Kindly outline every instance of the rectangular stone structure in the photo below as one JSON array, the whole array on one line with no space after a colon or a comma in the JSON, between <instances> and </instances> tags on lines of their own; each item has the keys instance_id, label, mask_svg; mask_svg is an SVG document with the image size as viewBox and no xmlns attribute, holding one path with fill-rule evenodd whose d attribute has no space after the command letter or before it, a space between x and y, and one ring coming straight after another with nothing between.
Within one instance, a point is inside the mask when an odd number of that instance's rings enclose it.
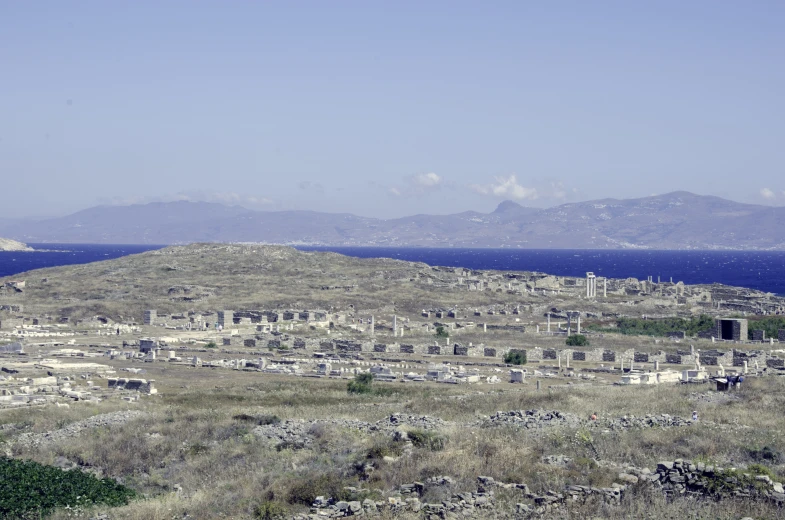
<instances>
[{"instance_id":1,"label":"rectangular stone structure","mask_svg":"<svg viewBox=\"0 0 785 520\"><path fill-rule=\"evenodd\" d=\"M616 360L616 353L613 351L604 351L602 355L602 358L603 362L615 362Z\"/></svg>"},{"instance_id":2,"label":"rectangular stone structure","mask_svg":"<svg viewBox=\"0 0 785 520\"><path fill-rule=\"evenodd\" d=\"M753 329L751 332L753 341L765 341L766 337L765 332L765 330L757 329Z\"/></svg>"},{"instance_id":3,"label":"rectangular stone structure","mask_svg":"<svg viewBox=\"0 0 785 520\"><path fill-rule=\"evenodd\" d=\"M413 345L405 344L401 344L400 347L400 353L405 353L412 354L416 353Z\"/></svg>"},{"instance_id":4,"label":"rectangular stone structure","mask_svg":"<svg viewBox=\"0 0 785 520\"><path fill-rule=\"evenodd\" d=\"M321 341L319 345L320 350L325 351L333 351L335 350L334 343L330 341Z\"/></svg>"},{"instance_id":5,"label":"rectangular stone structure","mask_svg":"<svg viewBox=\"0 0 785 520\"><path fill-rule=\"evenodd\" d=\"M144 313L144 324L147 325L153 325L157 319L157 311L155 310L145 310Z\"/></svg>"},{"instance_id":6,"label":"rectangular stone structure","mask_svg":"<svg viewBox=\"0 0 785 520\"><path fill-rule=\"evenodd\" d=\"M666 357L666 363L673 364L681 364L682 360L682 356L678 354L667 354Z\"/></svg>"},{"instance_id":7,"label":"rectangular stone structure","mask_svg":"<svg viewBox=\"0 0 785 520\"><path fill-rule=\"evenodd\" d=\"M221 310L217 312L217 316L218 324L224 328L231 327L234 322L234 312L230 310Z\"/></svg>"},{"instance_id":8,"label":"rectangular stone structure","mask_svg":"<svg viewBox=\"0 0 785 520\"><path fill-rule=\"evenodd\" d=\"M772 368L785 368L785 360L776 358L770 358L766 360L766 363L767 367Z\"/></svg>"},{"instance_id":9,"label":"rectangular stone structure","mask_svg":"<svg viewBox=\"0 0 785 520\"><path fill-rule=\"evenodd\" d=\"M225 346L230 346L231 344L231 338L227 338L222 338L222 345Z\"/></svg>"},{"instance_id":10,"label":"rectangular stone structure","mask_svg":"<svg viewBox=\"0 0 785 520\"><path fill-rule=\"evenodd\" d=\"M649 362L649 353L635 352L634 355L634 362L642 363Z\"/></svg>"},{"instance_id":11,"label":"rectangular stone structure","mask_svg":"<svg viewBox=\"0 0 785 520\"><path fill-rule=\"evenodd\" d=\"M454 355L459 356L467 356L468 354L468 347L457 344L455 344L454 347Z\"/></svg>"},{"instance_id":12,"label":"rectangular stone structure","mask_svg":"<svg viewBox=\"0 0 785 520\"><path fill-rule=\"evenodd\" d=\"M781 342L785 342L785 329L779 329L778 332L778 340Z\"/></svg>"},{"instance_id":13,"label":"rectangular stone structure","mask_svg":"<svg viewBox=\"0 0 785 520\"><path fill-rule=\"evenodd\" d=\"M387 352L387 345L385 344L374 344L373 349L374 352L384 353Z\"/></svg>"},{"instance_id":14,"label":"rectangular stone structure","mask_svg":"<svg viewBox=\"0 0 785 520\"><path fill-rule=\"evenodd\" d=\"M574 351L572 353L572 359L575 361L585 361L586 356L586 352Z\"/></svg>"},{"instance_id":15,"label":"rectangular stone structure","mask_svg":"<svg viewBox=\"0 0 785 520\"><path fill-rule=\"evenodd\" d=\"M429 346L427 350L428 354L438 355L441 354L441 346L435 345L431 345L433 346Z\"/></svg>"},{"instance_id":16,"label":"rectangular stone structure","mask_svg":"<svg viewBox=\"0 0 785 520\"><path fill-rule=\"evenodd\" d=\"M485 347L483 353L485 357L496 357L497 353L496 349L494 348Z\"/></svg>"},{"instance_id":17,"label":"rectangular stone structure","mask_svg":"<svg viewBox=\"0 0 785 520\"><path fill-rule=\"evenodd\" d=\"M718 364L718 360L716 356L701 356L700 359L701 364L709 366L717 366Z\"/></svg>"},{"instance_id":18,"label":"rectangular stone structure","mask_svg":"<svg viewBox=\"0 0 785 520\"><path fill-rule=\"evenodd\" d=\"M254 339L245 339L243 343L244 347L248 347L255 348L256 346L256 340ZM268 345L269 347L269 342Z\"/></svg>"},{"instance_id":19,"label":"rectangular stone structure","mask_svg":"<svg viewBox=\"0 0 785 520\"><path fill-rule=\"evenodd\" d=\"M746 341L748 337L748 321L745 319L731 319L717 318L715 321L715 337L721 340L738 341Z\"/></svg>"},{"instance_id":20,"label":"rectangular stone structure","mask_svg":"<svg viewBox=\"0 0 785 520\"><path fill-rule=\"evenodd\" d=\"M306 343L304 339L302 338L295 338L293 341L293 348L296 349L305 349L306 347Z\"/></svg>"},{"instance_id":21,"label":"rectangular stone structure","mask_svg":"<svg viewBox=\"0 0 785 520\"><path fill-rule=\"evenodd\" d=\"M543 350L542 358L545 359L553 359L553 360L557 359L557 354L556 350L551 349L549 350Z\"/></svg>"}]
</instances>

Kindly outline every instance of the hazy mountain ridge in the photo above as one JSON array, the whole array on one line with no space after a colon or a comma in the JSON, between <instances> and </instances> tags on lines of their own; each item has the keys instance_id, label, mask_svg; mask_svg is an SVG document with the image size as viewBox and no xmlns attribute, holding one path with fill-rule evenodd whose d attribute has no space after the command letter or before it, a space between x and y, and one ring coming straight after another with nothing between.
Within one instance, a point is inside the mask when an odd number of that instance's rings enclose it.
<instances>
[{"instance_id":1,"label":"hazy mountain ridge","mask_svg":"<svg viewBox=\"0 0 785 520\"><path fill-rule=\"evenodd\" d=\"M545 209L525 207L511 201L502 202L491 214L469 211L451 215L418 215L386 220L343 214L297 211L261 212L240 207L201 202L178 202L125 206L97 206L64 217L34 222L7 222L0 224L0 234L27 242L172 244L196 242L258 242L292 244L360 246L499 247L544 248L757 249L785 249L785 208L738 203L712 196L701 196L686 192L675 192L663 195L634 199L607 199L567 204Z\"/></svg>"}]
</instances>

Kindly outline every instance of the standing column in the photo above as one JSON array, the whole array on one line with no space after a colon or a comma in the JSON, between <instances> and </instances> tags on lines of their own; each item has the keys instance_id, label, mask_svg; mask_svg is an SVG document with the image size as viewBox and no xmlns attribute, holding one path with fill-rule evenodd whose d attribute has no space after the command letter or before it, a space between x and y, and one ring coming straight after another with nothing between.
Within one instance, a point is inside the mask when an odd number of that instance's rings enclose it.
<instances>
[{"instance_id":1,"label":"standing column","mask_svg":"<svg viewBox=\"0 0 785 520\"><path fill-rule=\"evenodd\" d=\"M569 336L571 332L571 313L568 312L567 315L567 336Z\"/></svg>"},{"instance_id":2,"label":"standing column","mask_svg":"<svg viewBox=\"0 0 785 520\"><path fill-rule=\"evenodd\" d=\"M397 336L397 317L395 314L393 317L393 335L394 337Z\"/></svg>"},{"instance_id":3,"label":"standing column","mask_svg":"<svg viewBox=\"0 0 785 520\"><path fill-rule=\"evenodd\" d=\"M603 293L604 298L607 298L607 278L604 278L604 295Z\"/></svg>"},{"instance_id":4,"label":"standing column","mask_svg":"<svg viewBox=\"0 0 785 520\"><path fill-rule=\"evenodd\" d=\"M577 319L577 334L581 334L581 319L580 314L578 314Z\"/></svg>"},{"instance_id":5,"label":"standing column","mask_svg":"<svg viewBox=\"0 0 785 520\"><path fill-rule=\"evenodd\" d=\"M549 333L551 332L551 328L550 313L548 313L547 316L547 332Z\"/></svg>"},{"instance_id":6,"label":"standing column","mask_svg":"<svg viewBox=\"0 0 785 520\"><path fill-rule=\"evenodd\" d=\"M375 335L375 327L374 316L371 316L370 319L370 328L369 328L371 337L372 336Z\"/></svg>"}]
</instances>

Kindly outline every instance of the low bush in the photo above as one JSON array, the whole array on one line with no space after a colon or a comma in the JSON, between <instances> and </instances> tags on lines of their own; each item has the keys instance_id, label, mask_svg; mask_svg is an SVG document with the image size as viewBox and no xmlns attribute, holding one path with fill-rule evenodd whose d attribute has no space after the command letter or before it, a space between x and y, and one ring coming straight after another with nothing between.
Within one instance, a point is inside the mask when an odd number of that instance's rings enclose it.
<instances>
[{"instance_id":1,"label":"low bush","mask_svg":"<svg viewBox=\"0 0 785 520\"><path fill-rule=\"evenodd\" d=\"M111 479L99 479L94 476L78 470L64 471L58 468L40 464L36 462L0 457L0 518L38 518L47 515L57 508L78 506L87 507L97 504L112 506L124 505L137 496L135 492Z\"/></svg>"},{"instance_id":2,"label":"low bush","mask_svg":"<svg viewBox=\"0 0 785 520\"><path fill-rule=\"evenodd\" d=\"M285 518L287 515L287 508L276 502L265 501L258 505L254 508L253 515L256 520L277 520Z\"/></svg>"},{"instance_id":3,"label":"low bush","mask_svg":"<svg viewBox=\"0 0 785 520\"><path fill-rule=\"evenodd\" d=\"M527 364L527 355L525 351L517 350L510 350L505 354L504 359L505 364L519 365Z\"/></svg>"},{"instance_id":4,"label":"low bush","mask_svg":"<svg viewBox=\"0 0 785 520\"><path fill-rule=\"evenodd\" d=\"M347 497L344 488L347 484L343 478L338 475L332 474L322 474L314 477L312 476L295 479L291 484L286 495L286 501L290 504L297 504L311 506L318 496L340 500Z\"/></svg>"},{"instance_id":5,"label":"low bush","mask_svg":"<svg viewBox=\"0 0 785 520\"><path fill-rule=\"evenodd\" d=\"M446 438L436 432L425 430L414 429L407 432L409 438L414 446L432 451L439 451L443 450L446 444Z\"/></svg>"},{"instance_id":6,"label":"low bush","mask_svg":"<svg viewBox=\"0 0 785 520\"><path fill-rule=\"evenodd\" d=\"M281 423L281 419L276 415L269 415L265 414L257 416L243 413L233 416L233 419L240 421L253 423L259 425L269 425Z\"/></svg>"},{"instance_id":7,"label":"low bush","mask_svg":"<svg viewBox=\"0 0 785 520\"><path fill-rule=\"evenodd\" d=\"M589 344L588 338L584 335L580 334L575 334L567 337L566 342L566 346L588 346Z\"/></svg>"},{"instance_id":8,"label":"low bush","mask_svg":"<svg viewBox=\"0 0 785 520\"><path fill-rule=\"evenodd\" d=\"M752 449L748 450L750 456L753 460L760 461L766 461L774 463L778 463L783 459L782 454L778 451L768 446L764 446L763 448L759 449Z\"/></svg>"},{"instance_id":9,"label":"low bush","mask_svg":"<svg viewBox=\"0 0 785 520\"><path fill-rule=\"evenodd\" d=\"M368 394L372 392L373 373L362 373L356 375L354 379L347 384L347 391L351 394Z\"/></svg>"}]
</instances>

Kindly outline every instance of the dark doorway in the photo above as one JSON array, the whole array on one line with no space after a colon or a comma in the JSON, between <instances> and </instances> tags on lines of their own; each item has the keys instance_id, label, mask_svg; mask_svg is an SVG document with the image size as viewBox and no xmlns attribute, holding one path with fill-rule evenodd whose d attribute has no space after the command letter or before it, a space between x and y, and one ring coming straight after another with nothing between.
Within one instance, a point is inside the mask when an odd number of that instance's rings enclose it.
<instances>
[{"instance_id":1,"label":"dark doorway","mask_svg":"<svg viewBox=\"0 0 785 520\"><path fill-rule=\"evenodd\" d=\"M719 339L726 340L733 340L733 328L734 322L731 320L721 320L721 338Z\"/></svg>"}]
</instances>

